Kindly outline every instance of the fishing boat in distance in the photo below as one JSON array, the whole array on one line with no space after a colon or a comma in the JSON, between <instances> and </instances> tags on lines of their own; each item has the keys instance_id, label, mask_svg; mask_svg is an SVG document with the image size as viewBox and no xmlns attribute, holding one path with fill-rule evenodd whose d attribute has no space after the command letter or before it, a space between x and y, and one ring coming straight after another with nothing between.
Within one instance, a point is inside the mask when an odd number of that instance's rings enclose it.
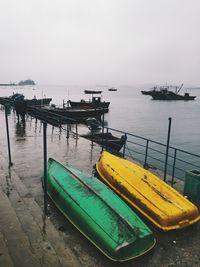
<instances>
[{"instance_id":1,"label":"fishing boat in distance","mask_svg":"<svg viewBox=\"0 0 200 267\"><path fill-rule=\"evenodd\" d=\"M155 245L155 240L151 231L123 200L98 179L83 172L70 165L65 167L54 159L50 158L48 162L47 189L48 194L57 207L70 222L91 242L103 253L112 260L117 261L126 261L136 257L140 256L150 250Z\"/></svg>"},{"instance_id":2,"label":"fishing boat in distance","mask_svg":"<svg viewBox=\"0 0 200 267\"><path fill-rule=\"evenodd\" d=\"M68 103L70 104L71 108L87 109L88 108L103 108L108 109L108 108L110 104L110 102L101 101L101 97L92 97L92 100L86 101L83 99L82 99L79 101L73 101L69 100Z\"/></svg>"},{"instance_id":3,"label":"fishing boat in distance","mask_svg":"<svg viewBox=\"0 0 200 267\"><path fill-rule=\"evenodd\" d=\"M117 88L113 87L111 88L109 88L108 91L117 91Z\"/></svg>"},{"instance_id":4,"label":"fishing boat in distance","mask_svg":"<svg viewBox=\"0 0 200 267\"><path fill-rule=\"evenodd\" d=\"M98 90L84 90L84 93L87 94L100 94L103 92L100 90L96 91Z\"/></svg>"},{"instance_id":5,"label":"fishing boat in distance","mask_svg":"<svg viewBox=\"0 0 200 267\"><path fill-rule=\"evenodd\" d=\"M33 106L37 107L48 106L52 100L52 98L41 98L39 99L35 97L31 99L27 99L25 98L24 100L27 106ZM14 101L16 97L18 97L22 96L25 97L22 94L16 93L9 97L0 97L0 102L2 103L6 103L11 105L12 106L14 105Z\"/></svg>"},{"instance_id":6,"label":"fishing boat in distance","mask_svg":"<svg viewBox=\"0 0 200 267\"><path fill-rule=\"evenodd\" d=\"M142 90L141 93L145 95L149 95L155 100L183 100L187 101L189 100L193 100L197 97L195 96L190 96L190 94L186 92L183 96L179 93L183 86L183 84L180 86L167 86L169 85L163 86L155 86L150 90L146 91Z\"/></svg>"},{"instance_id":7,"label":"fishing boat in distance","mask_svg":"<svg viewBox=\"0 0 200 267\"><path fill-rule=\"evenodd\" d=\"M176 229L181 229L187 227L200 220L199 212L197 207L174 189L163 181L157 176L145 169L128 160L113 155L108 152L104 151L96 164L96 168L102 180L110 186L114 190L134 208L137 210L159 228L165 231Z\"/></svg>"}]
</instances>

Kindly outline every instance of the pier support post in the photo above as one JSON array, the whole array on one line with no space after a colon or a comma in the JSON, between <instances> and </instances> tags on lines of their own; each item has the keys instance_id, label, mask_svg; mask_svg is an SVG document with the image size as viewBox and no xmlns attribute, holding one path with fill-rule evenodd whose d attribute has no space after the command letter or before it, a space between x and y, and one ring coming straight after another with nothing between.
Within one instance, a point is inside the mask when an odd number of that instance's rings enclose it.
<instances>
[{"instance_id":1,"label":"pier support post","mask_svg":"<svg viewBox=\"0 0 200 267\"><path fill-rule=\"evenodd\" d=\"M8 150L9 162L9 167L13 166L13 164L11 160L11 156L10 141L9 133L8 120L8 114L7 107L5 104L5 115L6 125L7 139Z\"/></svg>"},{"instance_id":2,"label":"pier support post","mask_svg":"<svg viewBox=\"0 0 200 267\"><path fill-rule=\"evenodd\" d=\"M164 181L166 181L167 170L168 160L169 146L170 140L171 126L171 122L172 118L170 117L167 119L169 120L168 131L167 141L166 152L165 162L164 175Z\"/></svg>"},{"instance_id":3,"label":"pier support post","mask_svg":"<svg viewBox=\"0 0 200 267\"><path fill-rule=\"evenodd\" d=\"M43 181L44 181L43 185L44 193L44 214L47 215L47 142L46 138L47 134L46 136L47 123L45 122L43 122L43 152L44 168L44 177Z\"/></svg>"}]
</instances>

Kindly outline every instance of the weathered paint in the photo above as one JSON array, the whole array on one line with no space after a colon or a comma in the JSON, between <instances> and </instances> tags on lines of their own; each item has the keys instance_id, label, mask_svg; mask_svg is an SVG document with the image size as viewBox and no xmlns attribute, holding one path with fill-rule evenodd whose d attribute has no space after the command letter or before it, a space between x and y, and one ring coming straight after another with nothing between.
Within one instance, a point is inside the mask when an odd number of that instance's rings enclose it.
<instances>
[{"instance_id":1,"label":"weathered paint","mask_svg":"<svg viewBox=\"0 0 200 267\"><path fill-rule=\"evenodd\" d=\"M132 206L139 211L158 227L164 230L180 229L188 226L196 222L200 219L198 208L179 193L160 179L159 177L139 166L129 161L113 155L108 152L104 151L96 165L97 170L101 178Z\"/></svg>"},{"instance_id":2,"label":"weathered paint","mask_svg":"<svg viewBox=\"0 0 200 267\"><path fill-rule=\"evenodd\" d=\"M48 166L48 193L56 205L67 218L98 248L107 256L111 259L117 261L124 261L142 255L153 247L155 243L152 233L136 214L128 207L126 203L122 200L104 184L96 178L88 175L71 166L64 167L64 166L52 159L49 159Z\"/></svg>"}]
</instances>

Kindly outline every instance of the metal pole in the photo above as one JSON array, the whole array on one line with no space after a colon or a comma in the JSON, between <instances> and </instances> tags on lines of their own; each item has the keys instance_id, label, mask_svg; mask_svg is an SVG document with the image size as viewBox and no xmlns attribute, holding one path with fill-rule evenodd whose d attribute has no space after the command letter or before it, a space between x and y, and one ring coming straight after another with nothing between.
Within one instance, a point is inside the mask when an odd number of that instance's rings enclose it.
<instances>
[{"instance_id":1,"label":"metal pole","mask_svg":"<svg viewBox=\"0 0 200 267\"><path fill-rule=\"evenodd\" d=\"M102 151L103 153L104 143L103 145L104 135L104 113L103 111L103 116L102 123L103 127L102 128ZM103 106L103 110L104 112L104 108Z\"/></svg>"},{"instance_id":2,"label":"metal pole","mask_svg":"<svg viewBox=\"0 0 200 267\"><path fill-rule=\"evenodd\" d=\"M168 160L169 146L170 140L171 126L171 122L172 118L170 117L167 119L169 120L168 131L167 141L166 152L165 162L164 177L164 181L166 181L167 169Z\"/></svg>"},{"instance_id":3,"label":"metal pole","mask_svg":"<svg viewBox=\"0 0 200 267\"><path fill-rule=\"evenodd\" d=\"M93 145L94 133L94 129L93 128L91 129L92 135L92 142L91 146L93 149Z\"/></svg>"},{"instance_id":4,"label":"metal pole","mask_svg":"<svg viewBox=\"0 0 200 267\"><path fill-rule=\"evenodd\" d=\"M125 132L125 142L123 148L123 159L125 157L126 145L127 138L127 134Z\"/></svg>"},{"instance_id":5,"label":"metal pole","mask_svg":"<svg viewBox=\"0 0 200 267\"><path fill-rule=\"evenodd\" d=\"M174 182L175 171L176 157L177 153L177 149L175 149L174 154L174 158L173 167L172 176L171 185L173 188Z\"/></svg>"},{"instance_id":6,"label":"metal pole","mask_svg":"<svg viewBox=\"0 0 200 267\"><path fill-rule=\"evenodd\" d=\"M7 138L8 149L9 163L9 167L13 166L13 164L11 160L11 156L10 143L9 132L8 121L8 117L7 106L5 106L5 116L6 124Z\"/></svg>"},{"instance_id":7,"label":"metal pole","mask_svg":"<svg viewBox=\"0 0 200 267\"><path fill-rule=\"evenodd\" d=\"M47 215L47 144L46 135L47 123L45 122L43 122L43 152L44 168L44 185L43 183L44 189L44 214Z\"/></svg>"},{"instance_id":8,"label":"metal pole","mask_svg":"<svg viewBox=\"0 0 200 267\"><path fill-rule=\"evenodd\" d=\"M147 138L146 147L145 158L144 167L146 170L147 165L147 161L148 151L149 141Z\"/></svg>"},{"instance_id":9,"label":"metal pole","mask_svg":"<svg viewBox=\"0 0 200 267\"><path fill-rule=\"evenodd\" d=\"M108 136L109 132L108 131L108 127L107 129L106 133L105 146L106 150L108 146Z\"/></svg>"},{"instance_id":10,"label":"metal pole","mask_svg":"<svg viewBox=\"0 0 200 267\"><path fill-rule=\"evenodd\" d=\"M67 122L67 139L69 139L69 126Z\"/></svg>"},{"instance_id":11,"label":"metal pole","mask_svg":"<svg viewBox=\"0 0 200 267\"><path fill-rule=\"evenodd\" d=\"M78 126L76 121L76 141L78 138Z\"/></svg>"}]
</instances>

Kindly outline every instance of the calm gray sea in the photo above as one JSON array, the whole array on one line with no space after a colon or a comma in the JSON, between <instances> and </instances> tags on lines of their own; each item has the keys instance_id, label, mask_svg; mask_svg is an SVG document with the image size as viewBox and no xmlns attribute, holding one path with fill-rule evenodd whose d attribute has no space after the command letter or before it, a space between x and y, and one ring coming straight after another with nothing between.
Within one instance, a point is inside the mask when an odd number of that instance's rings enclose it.
<instances>
[{"instance_id":1,"label":"calm gray sea","mask_svg":"<svg viewBox=\"0 0 200 267\"><path fill-rule=\"evenodd\" d=\"M0 96L9 96L13 93L19 92L24 94L26 98L32 98L35 96L38 98L45 97L52 97L52 103L58 105L62 105L63 101L74 100L88 99L92 96L83 94L85 89L93 90L96 89L100 89L103 91L102 96L103 100L111 102L109 112L105 117L109 127L114 128L164 143L166 143L168 126L168 118L172 117L171 137L170 144L178 148L180 148L196 154L200 154L200 89L186 89L190 94L198 97L193 101L152 101L150 96L145 96L141 94L141 90L147 90L150 88L146 86L124 86L118 87L118 91L114 92L107 91L108 87L96 87L74 86L66 86L38 85L31 87L0 87ZM183 88L180 93L185 93L185 89Z\"/></svg>"}]
</instances>

